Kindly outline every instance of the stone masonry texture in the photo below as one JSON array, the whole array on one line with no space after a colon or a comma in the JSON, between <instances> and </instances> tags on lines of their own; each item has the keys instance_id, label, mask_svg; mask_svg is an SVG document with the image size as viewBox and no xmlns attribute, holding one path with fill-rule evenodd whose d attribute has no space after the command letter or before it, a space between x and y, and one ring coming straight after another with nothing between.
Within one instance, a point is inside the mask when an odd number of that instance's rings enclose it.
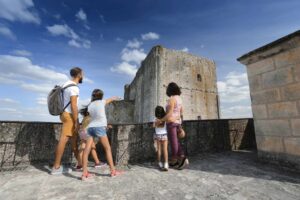
<instances>
[{"instance_id":1,"label":"stone masonry texture","mask_svg":"<svg viewBox=\"0 0 300 200\"><path fill-rule=\"evenodd\" d=\"M297 31L251 52L237 59L247 66L248 77L249 81L253 115L254 116L255 132L259 157L274 162L299 168L300 164L300 137L299 133L300 109L299 105L300 95L300 81L299 77L300 67L300 31Z\"/></svg>"}]
</instances>

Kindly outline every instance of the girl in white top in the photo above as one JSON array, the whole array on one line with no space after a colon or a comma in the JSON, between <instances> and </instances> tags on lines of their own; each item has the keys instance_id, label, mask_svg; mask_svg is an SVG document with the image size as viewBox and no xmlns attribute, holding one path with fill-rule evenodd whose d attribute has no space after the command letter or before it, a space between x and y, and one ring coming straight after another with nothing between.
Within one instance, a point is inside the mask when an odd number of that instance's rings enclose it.
<instances>
[{"instance_id":1,"label":"girl in white top","mask_svg":"<svg viewBox=\"0 0 300 200\"><path fill-rule=\"evenodd\" d=\"M122 174L122 172L116 170L113 161L111 149L108 138L106 133L107 125L107 121L105 111L105 105L106 105L116 100L118 100L121 98L115 97L105 100L103 100L103 95L104 95L103 91L99 89L95 89L92 94L91 102L88 107L88 111L90 118L90 122L88 126L87 133L87 138L86 147L83 154L83 168L82 181L92 176L89 173L87 167L89 153L90 153L93 142L93 138L97 138L102 145L104 149L106 156L107 161L109 165L111 172L111 177L113 177Z\"/></svg>"},{"instance_id":2,"label":"girl in white top","mask_svg":"<svg viewBox=\"0 0 300 200\"><path fill-rule=\"evenodd\" d=\"M163 107L159 106L158 105L155 109L155 115L156 119L153 125L155 128L154 140L156 141L157 145L157 158L159 167L161 170L168 171L169 166L168 165L168 139L167 135L166 122L162 122L158 120L162 118L166 115L166 113ZM164 162L164 164L161 160L161 155L163 152Z\"/></svg>"}]
</instances>

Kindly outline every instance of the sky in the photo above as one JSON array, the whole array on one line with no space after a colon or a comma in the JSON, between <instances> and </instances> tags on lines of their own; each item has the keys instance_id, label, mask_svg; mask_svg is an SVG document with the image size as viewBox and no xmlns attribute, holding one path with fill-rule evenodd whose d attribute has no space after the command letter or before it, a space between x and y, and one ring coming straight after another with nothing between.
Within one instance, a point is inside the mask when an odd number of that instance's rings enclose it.
<instances>
[{"instance_id":1,"label":"sky","mask_svg":"<svg viewBox=\"0 0 300 200\"><path fill-rule=\"evenodd\" d=\"M119 0L101 1L91 0L87 1L73 0L58 1L52 0L0 0L0 120L27 121L58 121L58 117L50 116L47 109L47 95L54 85L64 83L69 77L69 69L73 66L78 66L84 69L85 76L84 83L80 85L80 105L85 105L89 100L91 91L95 88L104 89L105 97L116 96L124 96L124 85L131 82L140 64L152 47L159 44L167 48L179 50L214 60L217 68L217 83L220 96L221 112L221 118L233 118L252 117L250 96L245 66L235 60L242 55L299 29L300 9L300 1L296 0L283 1L279 0L184 0Z\"/></svg>"}]
</instances>

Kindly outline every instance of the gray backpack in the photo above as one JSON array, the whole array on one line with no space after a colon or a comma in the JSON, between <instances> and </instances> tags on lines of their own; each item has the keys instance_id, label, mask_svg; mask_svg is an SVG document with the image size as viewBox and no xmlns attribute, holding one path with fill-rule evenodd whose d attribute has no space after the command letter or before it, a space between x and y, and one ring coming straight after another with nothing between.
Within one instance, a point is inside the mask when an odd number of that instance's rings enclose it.
<instances>
[{"instance_id":1,"label":"gray backpack","mask_svg":"<svg viewBox=\"0 0 300 200\"><path fill-rule=\"evenodd\" d=\"M74 86L78 86L75 84L69 84L68 86L62 87L57 85L52 89L48 95L47 101L48 105L48 109L50 114L56 116L60 115L70 104L71 103L70 100L66 106L64 106L64 90L69 87Z\"/></svg>"}]
</instances>

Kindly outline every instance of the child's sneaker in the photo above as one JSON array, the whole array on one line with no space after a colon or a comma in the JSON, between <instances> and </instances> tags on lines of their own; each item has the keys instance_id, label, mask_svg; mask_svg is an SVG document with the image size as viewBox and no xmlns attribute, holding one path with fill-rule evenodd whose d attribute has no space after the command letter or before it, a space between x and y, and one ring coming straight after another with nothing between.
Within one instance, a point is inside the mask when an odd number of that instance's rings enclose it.
<instances>
[{"instance_id":1,"label":"child's sneaker","mask_svg":"<svg viewBox=\"0 0 300 200\"><path fill-rule=\"evenodd\" d=\"M117 170L113 170L113 172L112 170L110 176L113 177L115 177L123 174L125 172Z\"/></svg>"},{"instance_id":2,"label":"child's sneaker","mask_svg":"<svg viewBox=\"0 0 300 200\"><path fill-rule=\"evenodd\" d=\"M98 162L100 163L95 163L94 169L95 168L101 168L106 166L107 164L104 162Z\"/></svg>"},{"instance_id":3,"label":"child's sneaker","mask_svg":"<svg viewBox=\"0 0 300 200\"><path fill-rule=\"evenodd\" d=\"M165 161L163 168L164 171L168 171L169 167L169 164L166 162Z\"/></svg>"},{"instance_id":4,"label":"child's sneaker","mask_svg":"<svg viewBox=\"0 0 300 200\"><path fill-rule=\"evenodd\" d=\"M161 170L163 167L163 163L161 162L159 162L158 165Z\"/></svg>"},{"instance_id":5,"label":"child's sneaker","mask_svg":"<svg viewBox=\"0 0 300 200\"><path fill-rule=\"evenodd\" d=\"M83 181L85 181L93 177L94 175L89 173L88 171L86 174L82 174L81 179Z\"/></svg>"},{"instance_id":6,"label":"child's sneaker","mask_svg":"<svg viewBox=\"0 0 300 200\"><path fill-rule=\"evenodd\" d=\"M73 171L71 170L73 169L69 168L63 166L60 166L58 169L52 168L51 173L51 175L58 175L66 173L70 173Z\"/></svg>"}]
</instances>

